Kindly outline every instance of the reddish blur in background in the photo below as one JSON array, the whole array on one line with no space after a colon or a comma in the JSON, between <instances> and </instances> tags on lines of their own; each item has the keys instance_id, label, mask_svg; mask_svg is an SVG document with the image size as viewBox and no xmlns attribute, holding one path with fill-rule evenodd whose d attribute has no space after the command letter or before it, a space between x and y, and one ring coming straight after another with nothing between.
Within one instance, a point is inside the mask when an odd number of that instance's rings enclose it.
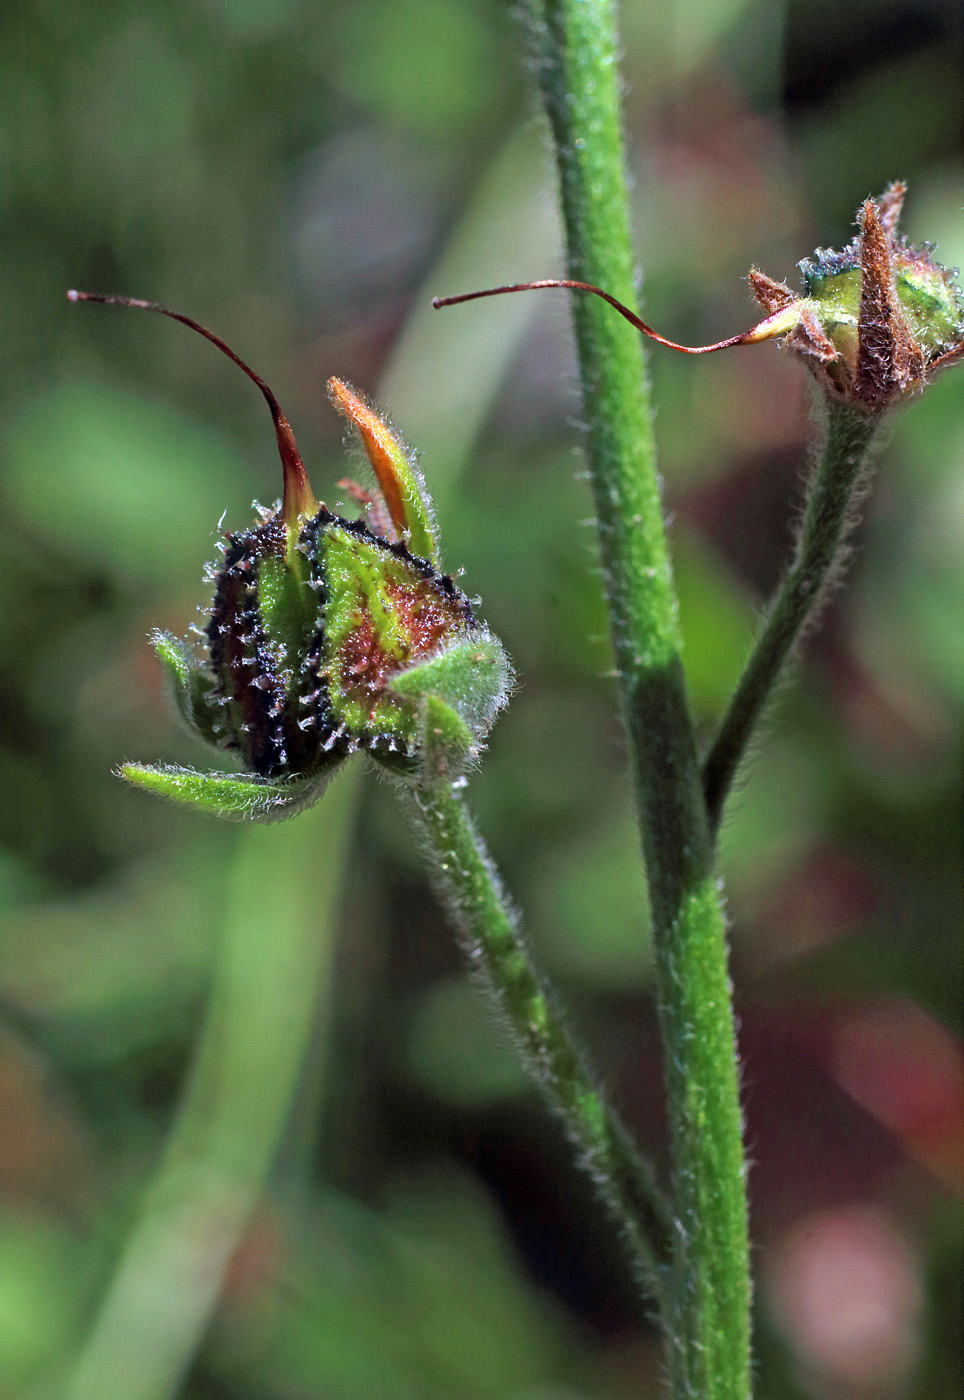
<instances>
[{"instance_id":1,"label":"reddish blur in background","mask_svg":"<svg viewBox=\"0 0 964 1400\"><path fill-rule=\"evenodd\" d=\"M145 633L194 621L219 516L233 529L280 489L269 420L250 383L179 326L63 300L69 286L155 297L207 322L266 376L294 424L318 494L335 504L347 461L322 385L334 373L376 395L416 447L438 499L445 557L511 652L521 683L469 794L542 960L561 986L628 1119L659 1158L663 1131L645 908L579 444L576 381L563 292L429 312L430 296L561 272L552 174L514 23L497 0L98 0L73 7L31 0L0 11L0 590L0 783L0 1397L82 1396L78 1367L128 1351L107 1396L225 1400L566 1400L658 1394L659 1348L608 1226L467 980L389 787L356 777L344 855L319 838L310 862L330 907L317 915L332 967L290 1121L247 1228L228 1229L230 1182L219 1180L191 1245L211 1296L197 1302L165 1265L163 1231L144 1273L143 1332L128 1337L111 1311L182 1094L248 838L124 790L111 773L124 758L209 763L169 717ZM732 809L723 842L750 1151L761 1399L950 1400L961 1394L964 1087L962 1048L962 706L964 702L964 370L957 370L896 421L857 535L849 577L780 703ZM630 175L648 319L672 338L701 344L747 327L755 317L743 278L752 263L793 284L801 256L850 240L856 207L896 177L910 184L903 227L950 265L964 263L964 20L951 0L631 1L622 8ZM651 351L657 427L694 709L705 734L719 714L787 553L813 426L803 371L771 344L696 361ZM269 866L247 974L283 934ZM256 1099L271 1036L253 1019L237 1081ZM193 1341L177 1362L172 1318Z\"/></svg>"}]
</instances>

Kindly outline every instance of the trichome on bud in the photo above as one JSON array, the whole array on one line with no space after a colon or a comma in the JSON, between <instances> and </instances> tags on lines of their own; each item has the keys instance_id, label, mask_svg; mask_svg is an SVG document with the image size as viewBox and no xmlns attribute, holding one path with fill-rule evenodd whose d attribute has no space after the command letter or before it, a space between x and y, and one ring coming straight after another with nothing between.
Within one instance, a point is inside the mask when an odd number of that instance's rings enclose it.
<instances>
[{"instance_id":1,"label":"trichome on bud","mask_svg":"<svg viewBox=\"0 0 964 1400\"><path fill-rule=\"evenodd\" d=\"M364 507L363 519L350 520L329 510L312 492L290 425L267 385L221 339L191 319L154 303L71 291L69 298L150 309L180 321L215 343L258 385L272 412L283 470L283 498L251 528L224 536L222 563L210 570L215 592L199 649L165 632L151 635L183 721L204 741L239 756L246 772L205 774L182 768L125 764L121 774L139 786L225 817L269 818L288 815L317 799L332 773L352 752L363 751L395 774L414 783L462 773L473 761L508 691L512 674L501 644L477 619L469 599L442 570L432 507L414 455L387 421L348 383L332 378L328 395L360 439L378 484L369 492L351 482L341 483Z\"/></svg>"}]
</instances>

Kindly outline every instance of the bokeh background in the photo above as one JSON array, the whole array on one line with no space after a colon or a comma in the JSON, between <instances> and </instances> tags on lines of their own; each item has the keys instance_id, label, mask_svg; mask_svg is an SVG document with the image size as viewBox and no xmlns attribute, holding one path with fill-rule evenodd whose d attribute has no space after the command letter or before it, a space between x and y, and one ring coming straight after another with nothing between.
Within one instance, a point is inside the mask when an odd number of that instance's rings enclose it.
<instances>
[{"instance_id":1,"label":"bokeh background","mask_svg":"<svg viewBox=\"0 0 964 1400\"><path fill-rule=\"evenodd\" d=\"M552 172L514 18L498 0L97 0L82 6L23 0L0 9L0 695L0 1397L231 1400L568 1400L657 1394L659 1349L608 1225L467 979L390 787L353 768L313 814L266 832L223 828L125 790L111 772L124 758L209 763L169 717L145 633L195 621L220 517L236 529L281 486L269 420L255 388L207 344L159 318L64 302L70 286L156 297L212 325L267 377L293 422L317 492L333 505L349 463L322 385L335 372L377 396L416 447L437 496L445 555L513 655L520 685L469 794L542 960L560 984L628 1119L658 1157L663 1137L646 915L579 444L577 391L564 293L544 293L432 313L430 296L561 272ZM952 1398L961 1395L964 1090L962 1063L962 706L964 702L964 371L957 371L896 422L860 530L849 578L783 698L726 828L723 852L743 1053L756 1262L760 1397ZM793 282L799 257L849 240L857 204L898 176L910 182L905 231L964 265L964 39L957 0L627 0L622 15L630 171L648 318L672 337L701 343L749 326L748 265ZM812 429L803 372L771 345L697 361L653 351L657 426L694 709L705 732L717 717L787 551Z\"/></svg>"}]
</instances>

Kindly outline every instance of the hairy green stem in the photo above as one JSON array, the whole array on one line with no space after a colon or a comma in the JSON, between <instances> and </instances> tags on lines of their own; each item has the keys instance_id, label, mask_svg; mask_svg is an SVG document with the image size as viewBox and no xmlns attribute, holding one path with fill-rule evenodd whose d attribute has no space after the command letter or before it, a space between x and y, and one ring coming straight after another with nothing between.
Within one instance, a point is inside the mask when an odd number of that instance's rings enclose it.
<instances>
[{"instance_id":1,"label":"hairy green stem","mask_svg":"<svg viewBox=\"0 0 964 1400\"><path fill-rule=\"evenodd\" d=\"M853 506L866 479L873 444L880 418L844 404L831 403L829 407L825 444L812 480L793 559L706 758L703 770L704 795L711 832L717 832L732 784L770 700L808 625L815 621L843 562L846 537L854 522Z\"/></svg>"},{"instance_id":2,"label":"hairy green stem","mask_svg":"<svg viewBox=\"0 0 964 1400\"><path fill-rule=\"evenodd\" d=\"M706 871L708 854L694 736L687 709L676 601L665 538L648 390L639 335L598 298L575 295L572 302L581 373L588 450L602 561L607 585L613 643L634 759L637 794L652 854L647 853L650 894L657 919L665 925L676 916L681 893ZM612 6L605 0L546 0L545 22L533 27L535 59L556 148L568 257L567 276L604 287L631 307L635 307L634 266L626 203Z\"/></svg>"},{"instance_id":3,"label":"hairy green stem","mask_svg":"<svg viewBox=\"0 0 964 1400\"><path fill-rule=\"evenodd\" d=\"M682 670L677 610L664 534L647 386L639 338L597 298L573 298L594 501L650 891L673 1164L674 1287L666 1323L670 1385L676 1399L745 1400L750 1391L749 1334L750 1295L744 1168L734 1028L721 897L711 878L712 848ZM634 272L623 165L615 24L611 0L528 0L529 37L556 149L570 278L600 285L632 307Z\"/></svg>"},{"instance_id":4,"label":"hairy green stem","mask_svg":"<svg viewBox=\"0 0 964 1400\"><path fill-rule=\"evenodd\" d=\"M414 790L412 803L441 896L461 936L471 970L494 997L532 1076L559 1117L577 1151L579 1164L590 1176L600 1196L625 1239L642 1293L665 1307L665 1283L671 1239L671 1217L650 1170L640 1159L624 1126L602 1092L584 1054L576 1046L553 993L537 968L494 866L458 791L446 780Z\"/></svg>"}]
</instances>

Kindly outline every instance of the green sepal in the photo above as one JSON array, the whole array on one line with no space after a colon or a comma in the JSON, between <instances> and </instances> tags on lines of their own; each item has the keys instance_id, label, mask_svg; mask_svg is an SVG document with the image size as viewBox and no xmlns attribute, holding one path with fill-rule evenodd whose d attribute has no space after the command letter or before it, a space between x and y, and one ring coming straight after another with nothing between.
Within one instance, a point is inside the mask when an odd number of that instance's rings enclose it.
<instances>
[{"instance_id":1,"label":"green sepal","mask_svg":"<svg viewBox=\"0 0 964 1400\"><path fill-rule=\"evenodd\" d=\"M512 671L501 643L487 631L461 642L448 645L437 654L404 670L389 682L389 691L418 708L417 775L425 779L459 774L473 763L499 709L504 705L512 682Z\"/></svg>"},{"instance_id":2,"label":"green sepal","mask_svg":"<svg viewBox=\"0 0 964 1400\"><path fill-rule=\"evenodd\" d=\"M502 643L488 631L481 632L456 643L451 643L434 655L403 670L389 681L388 688L402 699L416 700L425 695L432 695L448 703L462 718L468 729L480 737L487 731L506 700L514 676Z\"/></svg>"},{"instance_id":3,"label":"green sepal","mask_svg":"<svg viewBox=\"0 0 964 1400\"><path fill-rule=\"evenodd\" d=\"M135 786L205 814L232 821L273 821L285 819L295 815L318 800L341 761L341 757L331 760L329 766L309 776L297 776L282 782L266 780L250 774L202 773L192 769L170 765L157 766L128 763L120 766L119 775Z\"/></svg>"},{"instance_id":4,"label":"green sepal","mask_svg":"<svg viewBox=\"0 0 964 1400\"><path fill-rule=\"evenodd\" d=\"M441 570L441 563L433 503L414 453L394 427L383 419L379 445L384 453L384 460L389 463L396 490L401 498L404 520L402 537L411 553L430 562L437 569ZM384 468L379 479L381 485L384 479Z\"/></svg>"},{"instance_id":5,"label":"green sepal","mask_svg":"<svg viewBox=\"0 0 964 1400\"><path fill-rule=\"evenodd\" d=\"M402 546L391 544L336 517L318 540L325 588L323 654L330 710L354 741L368 747L382 744L384 753L392 740L408 749L415 737L417 702L425 686L413 681L411 695L393 692L392 680L418 670L418 657L435 658L479 631L467 599L454 585Z\"/></svg>"},{"instance_id":6,"label":"green sepal","mask_svg":"<svg viewBox=\"0 0 964 1400\"><path fill-rule=\"evenodd\" d=\"M220 729L220 708L213 698L215 682L208 668L199 661L187 643L169 633L157 630L150 634L149 640L159 660L164 678L176 712L189 729L206 742L216 746Z\"/></svg>"},{"instance_id":7,"label":"green sepal","mask_svg":"<svg viewBox=\"0 0 964 1400\"><path fill-rule=\"evenodd\" d=\"M345 381L333 377L327 384L328 392L336 408L346 416L358 433L378 482L381 495L398 535L413 555L425 560L439 571L441 566L433 504L415 456L398 431L372 407L366 398Z\"/></svg>"},{"instance_id":8,"label":"green sepal","mask_svg":"<svg viewBox=\"0 0 964 1400\"><path fill-rule=\"evenodd\" d=\"M414 454L399 439L399 445L393 456L393 463L405 503L407 531L406 542L412 554L425 559L437 569L442 570L433 503L421 472L417 466Z\"/></svg>"},{"instance_id":9,"label":"green sepal","mask_svg":"<svg viewBox=\"0 0 964 1400\"><path fill-rule=\"evenodd\" d=\"M287 559L268 554L258 561L258 603L262 624L276 662L289 690L298 673L301 661L310 645L313 625L317 614L317 600L306 582L310 567L304 555L295 549Z\"/></svg>"},{"instance_id":10,"label":"green sepal","mask_svg":"<svg viewBox=\"0 0 964 1400\"><path fill-rule=\"evenodd\" d=\"M964 299L942 267L929 265L925 257L896 268L895 279L897 295L912 332L928 353L937 353L959 342L964 331Z\"/></svg>"},{"instance_id":11,"label":"green sepal","mask_svg":"<svg viewBox=\"0 0 964 1400\"><path fill-rule=\"evenodd\" d=\"M459 713L437 695L426 694L421 705L418 748L418 775L420 781L429 783L439 778L456 778L473 764L480 750L481 743L467 726Z\"/></svg>"}]
</instances>

